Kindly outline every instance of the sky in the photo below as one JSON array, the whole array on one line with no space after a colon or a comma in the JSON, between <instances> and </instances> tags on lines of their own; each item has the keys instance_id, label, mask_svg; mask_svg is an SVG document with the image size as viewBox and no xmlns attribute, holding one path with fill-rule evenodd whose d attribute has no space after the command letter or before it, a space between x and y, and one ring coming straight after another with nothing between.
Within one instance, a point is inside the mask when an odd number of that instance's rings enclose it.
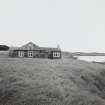
<instances>
[{"instance_id":1,"label":"sky","mask_svg":"<svg viewBox=\"0 0 105 105\"><path fill-rule=\"evenodd\" d=\"M58 43L63 51L78 52L82 51L83 52L105 52L105 0L0 0L0 44L5 44L9 46L21 46L29 42L33 42L38 45L40 46L49 47L57 47Z\"/></svg>"}]
</instances>

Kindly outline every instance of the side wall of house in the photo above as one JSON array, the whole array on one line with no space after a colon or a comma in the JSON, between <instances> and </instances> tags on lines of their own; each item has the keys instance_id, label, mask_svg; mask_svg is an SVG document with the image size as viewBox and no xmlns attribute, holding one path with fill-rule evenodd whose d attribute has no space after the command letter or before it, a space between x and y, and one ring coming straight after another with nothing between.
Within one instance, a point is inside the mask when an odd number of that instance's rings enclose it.
<instances>
[{"instance_id":1,"label":"side wall of house","mask_svg":"<svg viewBox=\"0 0 105 105\"><path fill-rule=\"evenodd\" d=\"M19 57L19 52L24 52L24 56L22 57L28 57L28 52L31 51L33 52L33 57L36 58L48 58L48 53L43 51L33 50L35 51L29 50L14 50L11 52L9 52L9 56L14 57Z\"/></svg>"},{"instance_id":2,"label":"side wall of house","mask_svg":"<svg viewBox=\"0 0 105 105\"><path fill-rule=\"evenodd\" d=\"M14 50L10 51L9 52L9 56L12 57L18 57L18 51Z\"/></svg>"},{"instance_id":3,"label":"side wall of house","mask_svg":"<svg viewBox=\"0 0 105 105\"><path fill-rule=\"evenodd\" d=\"M49 57L49 58L54 59L60 59L62 56L62 52L60 51L51 51L51 53ZM59 56L57 55L55 54L59 54ZM55 55L57 56L54 56Z\"/></svg>"},{"instance_id":4,"label":"side wall of house","mask_svg":"<svg viewBox=\"0 0 105 105\"><path fill-rule=\"evenodd\" d=\"M34 51L34 55L33 53L34 56L32 57L39 58L48 58L48 53L44 51Z\"/></svg>"},{"instance_id":5,"label":"side wall of house","mask_svg":"<svg viewBox=\"0 0 105 105\"><path fill-rule=\"evenodd\" d=\"M35 50L33 52L33 56L31 57L36 58L46 58L55 59L59 59L63 56L62 55L61 51L51 51L47 52L43 51ZM28 50L15 50L11 51L13 52L9 52L9 56L14 57L19 57L19 53L20 51L24 52L24 56L22 57L28 57ZM57 56L54 56L54 53L59 53L61 55ZM29 51L33 51L31 50L29 50Z\"/></svg>"},{"instance_id":6,"label":"side wall of house","mask_svg":"<svg viewBox=\"0 0 105 105\"><path fill-rule=\"evenodd\" d=\"M24 52L24 57L27 57L28 55L26 49Z\"/></svg>"}]
</instances>

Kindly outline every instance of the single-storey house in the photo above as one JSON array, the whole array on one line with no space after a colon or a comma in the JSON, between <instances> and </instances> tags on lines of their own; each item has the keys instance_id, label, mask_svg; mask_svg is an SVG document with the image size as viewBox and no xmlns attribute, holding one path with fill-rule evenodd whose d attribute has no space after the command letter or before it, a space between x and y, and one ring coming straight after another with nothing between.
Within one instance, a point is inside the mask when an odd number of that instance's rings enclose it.
<instances>
[{"instance_id":1,"label":"single-storey house","mask_svg":"<svg viewBox=\"0 0 105 105\"><path fill-rule=\"evenodd\" d=\"M12 57L17 57L24 58L22 57L36 58L44 58L57 59L61 58L62 54L61 56L61 49L59 47L55 48L41 47L40 47L35 44L31 42L28 43L28 44L21 46L23 47L14 48L10 48L9 52L9 56Z\"/></svg>"}]
</instances>

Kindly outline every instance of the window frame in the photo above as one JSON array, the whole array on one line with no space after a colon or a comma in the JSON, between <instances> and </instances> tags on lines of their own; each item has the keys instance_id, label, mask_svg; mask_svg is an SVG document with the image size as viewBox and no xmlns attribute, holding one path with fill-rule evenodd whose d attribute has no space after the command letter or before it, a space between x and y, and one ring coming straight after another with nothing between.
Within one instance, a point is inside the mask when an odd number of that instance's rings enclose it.
<instances>
[{"instance_id":1,"label":"window frame","mask_svg":"<svg viewBox=\"0 0 105 105\"><path fill-rule=\"evenodd\" d=\"M53 52L53 57L60 57L60 52Z\"/></svg>"},{"instance_id":2,"label":"window frame","mask_svg":"<svg viewBox=\"0 0 105 105\"><path fill-rule=\"evenodd\" d=\"M18 54L19 57L24 57L24 51L19 51Z\"/></svg>"},{"instance_id":3,"label":"window frame","mask_svg":"<svg viewBox=\"0 0 105 105\"><path fill-rule=\"evenodd\" d=\"M28 57L33 57L33 51L28 51Z\"/></svg>"}]
</instances>

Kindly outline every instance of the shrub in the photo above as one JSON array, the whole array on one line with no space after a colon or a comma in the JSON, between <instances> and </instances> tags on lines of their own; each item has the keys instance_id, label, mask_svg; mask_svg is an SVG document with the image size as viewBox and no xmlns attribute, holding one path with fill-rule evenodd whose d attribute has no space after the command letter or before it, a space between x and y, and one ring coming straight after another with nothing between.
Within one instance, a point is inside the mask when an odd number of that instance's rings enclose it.
<instances>
[{"instance_id":1,"label":"shrub","mask_svg":"<svg viewBox=\"0 0 105 105\"><path fill-rule=\"evenodd\" d=\"M5 51L9 50L9 47L5 45L0 45L0 51Z\"/></svg>"}]
</instances>

